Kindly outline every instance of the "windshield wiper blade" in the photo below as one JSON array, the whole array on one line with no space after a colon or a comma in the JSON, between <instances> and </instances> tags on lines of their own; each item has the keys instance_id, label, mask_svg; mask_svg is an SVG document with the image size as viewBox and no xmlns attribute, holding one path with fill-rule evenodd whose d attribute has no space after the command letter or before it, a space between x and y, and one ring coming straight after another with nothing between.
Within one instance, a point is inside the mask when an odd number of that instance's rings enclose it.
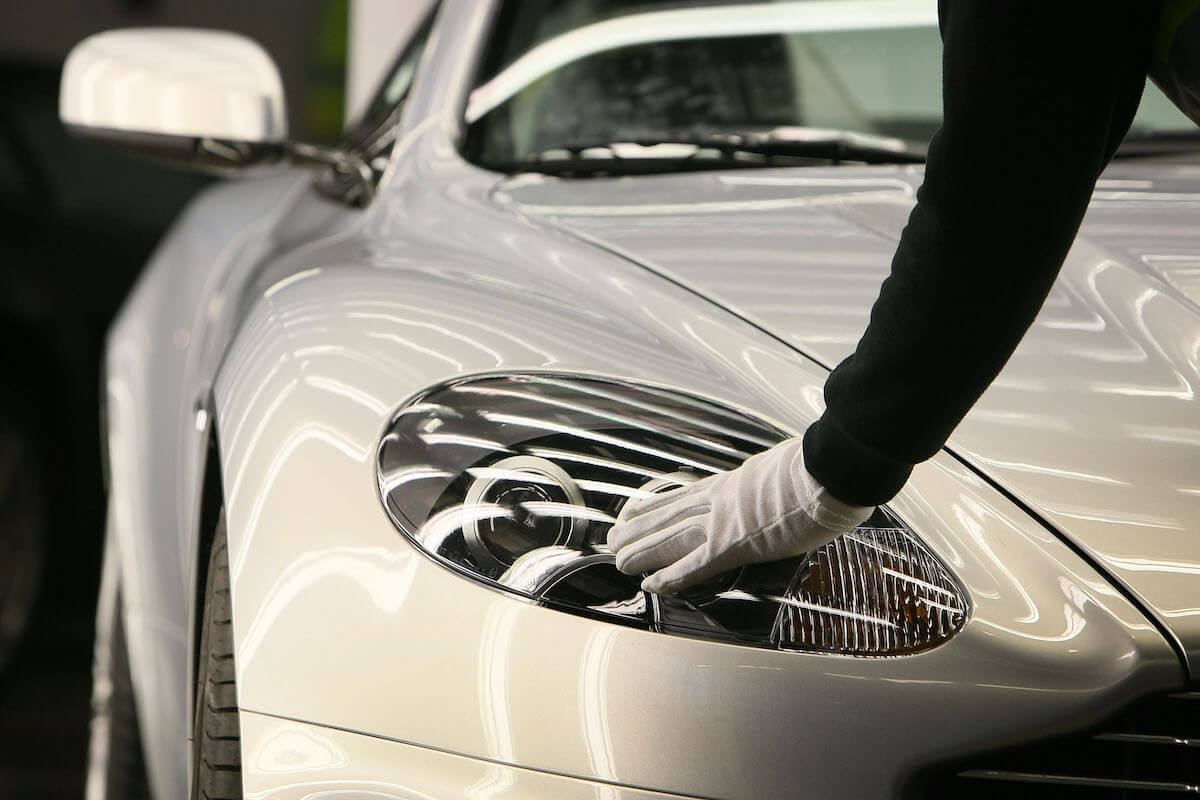
<instances>
[{"instance_id":1,"label":"windshield wiper blade","mask_svg":"<svg viewBox=\"0 0 1200 800\"><path fill-rule=\"evenodd\" d=\"M902 140L857 132L803 127L781 127L762 132L722 133L704 131L652 132L644 131L629 135L571 141L509 164L493 165L507 172L533 171L554 174L621 174L734 167L779 166L781 160L789 160L868 163L924 163L925 155Z\"/></svg>"}]
</instances>

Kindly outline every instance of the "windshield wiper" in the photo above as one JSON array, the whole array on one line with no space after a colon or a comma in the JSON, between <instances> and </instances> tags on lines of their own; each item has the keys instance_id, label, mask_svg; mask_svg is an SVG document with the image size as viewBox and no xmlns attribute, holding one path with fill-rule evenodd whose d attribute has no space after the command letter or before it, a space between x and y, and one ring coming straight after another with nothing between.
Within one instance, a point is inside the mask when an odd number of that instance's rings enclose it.
<instances>
[{"instance_id":1,"label":"windshield wiper","mask_svg":"<svg viewBox=\"0 0 1200 800\"><path fill-rule=\"evenodd\" d=\"M700 131L639 132L633 135L572 141L513 162L488 165L506 172L538 172L557 175L637 174L656 172L773 166L806 165L815 161L837 164L845 162L875 164L924 163L925 155L902 140L857 132L803 127L780 127L768 131L741 133L720 133Z\"/></svg>"}]
</instances>

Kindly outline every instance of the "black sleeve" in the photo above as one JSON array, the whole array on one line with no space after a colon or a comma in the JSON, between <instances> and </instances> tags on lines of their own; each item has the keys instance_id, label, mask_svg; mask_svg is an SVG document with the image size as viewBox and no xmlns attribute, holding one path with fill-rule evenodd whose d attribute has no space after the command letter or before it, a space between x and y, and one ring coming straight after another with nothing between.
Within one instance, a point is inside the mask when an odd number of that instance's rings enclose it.
<instances>
[{"instance_id":1,"label":"black sleeve","mask_svg":"<svg viewBox=\"0 0 1200 800\"><path fill-rule=\"evenodd\" d=\"M1140 101L1159 4L1150 0L942 0L939 7L943 44L943 124L931 141L923 184L857 351L837 367L825 384L826 412L804 435L805 463L812 474L836 497L850 504L873 505L887 501L905 484L914 464L933 456L1005 364L1039 310L1075 236L1098 177L1128 129Z\"/></svg>"}]
</instances>

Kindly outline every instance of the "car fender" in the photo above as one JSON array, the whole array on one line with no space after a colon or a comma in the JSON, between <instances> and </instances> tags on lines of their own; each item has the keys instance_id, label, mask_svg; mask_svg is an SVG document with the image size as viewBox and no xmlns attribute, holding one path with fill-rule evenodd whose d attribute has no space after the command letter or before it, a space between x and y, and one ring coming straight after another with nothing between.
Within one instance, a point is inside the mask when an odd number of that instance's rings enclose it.
<instances>
[{"instance_id":1,"label":"car fender","mask_svg":"<svg viewBox=\"0 0 1200 800\"><path fill-rule=\"evenodd\" d=\"M957 637L929 652L897 659L862 659L735 647L614 626L541 608L465 579L433 563L402 539L385 513L376 487L375 452L390 417L407 399L434 383L471 374L550 369L641 381L707 396L798 433L820 413L824 369L752 325L641 266L495 204L479 171L446 164L415 192L397 191L377 204L359 229L270 265L218 376L215 392L226 495L240 707L251 712L324 725L549 772L691 795L790 797L801 773L820 796L877 796L894 792L910 766L1097 719L1136 695L1182 684L1181 664L1153 626L1064 544L944 452L919 468L893 507L972 590L974 618ZM844 730L878 761L870 771L821 768L830 731ZM267 741L244 741L245 769L287 777Z\"/></svg>"}]
</instances>

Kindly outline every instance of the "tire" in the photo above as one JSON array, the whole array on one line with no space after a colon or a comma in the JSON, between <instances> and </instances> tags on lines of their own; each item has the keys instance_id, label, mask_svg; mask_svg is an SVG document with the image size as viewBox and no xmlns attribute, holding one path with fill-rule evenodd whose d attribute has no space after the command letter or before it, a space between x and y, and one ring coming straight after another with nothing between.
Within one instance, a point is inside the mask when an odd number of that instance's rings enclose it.
<instances>
[{"instance_id":1,"label":"tire","mask_svg":"<svg viewBox=\"0 0 1200 800\"><path fill-rule=\"evenodd\" d=\"M240 724L237 705L227 543L224 516L222 512L215 532L207 573L200 649L198 660L193 750L193 800L242 800L240 737Z\"/></svg>"}]
</instances>

